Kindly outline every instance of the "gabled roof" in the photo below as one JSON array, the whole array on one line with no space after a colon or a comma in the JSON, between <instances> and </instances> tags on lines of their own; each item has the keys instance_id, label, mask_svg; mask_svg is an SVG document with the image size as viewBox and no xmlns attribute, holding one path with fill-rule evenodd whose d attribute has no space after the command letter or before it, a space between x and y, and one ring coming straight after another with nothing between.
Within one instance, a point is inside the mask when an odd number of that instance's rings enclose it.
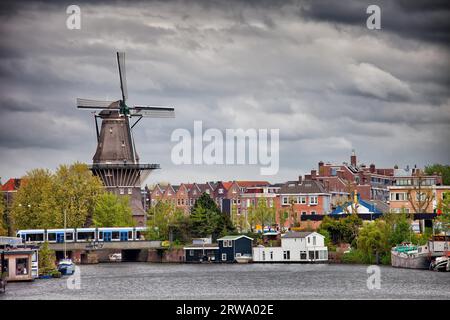
<instances>
[{"instance_id":1,"label":"gabled roof","mask_svg":"<svg viewBox=\"0 0 450 320\"><path fill-rule=\"evenodd\" d=\"M236 182L239 186L240 187L249 187L264 186L268 186L271 184L267 181L236 181Z\"/></svg>"},{"instance_id":2,"label":"gabled roof","mask_svg":"<svg viewBox=\"0 0 450 320\"><path fill-rule=\"evenodd\" d=\"M1 186L1 191L6 192L10 192L18 190L20 186L22 179L14 178L10 178L5 184Z\"/></svg>"},{"instance_id":3,"label":"gabled roof","mask_svg":"<svg viewBox=\"0 0 450 320\"><path fill-rule=\"evenodd\" d=\"M304 238L309 235L313 233L314 232L297 232L292 231L288 232L283 235L282 234L282 238Z\"/></svg>"},{"instance_id":4,"label":"gabled roof","mask_svg":"<svg viewBox=\"0 0 450 320\"><path fill-rule=\"evenodd\" d=\"M319 193L327 193L327 192L321 183L315 180L305 180L301 182L297 181L289 181L283 185L280 189L279 193L282 194L296 194Z\"/></svg>"},{"instance_id":5,"label":"gabled roof","mask_svg":"<svg viewBox=\"0 0 450 320\"><path fill-rule=\"evenodd\" d=\"M235 240L239 239L243 237L247 238L253 241L253 238L251 238L245 235L228 235L230 236L225 236L221 238L217 239L218 241L223 240Z\"/></svg>"}]
</instances>

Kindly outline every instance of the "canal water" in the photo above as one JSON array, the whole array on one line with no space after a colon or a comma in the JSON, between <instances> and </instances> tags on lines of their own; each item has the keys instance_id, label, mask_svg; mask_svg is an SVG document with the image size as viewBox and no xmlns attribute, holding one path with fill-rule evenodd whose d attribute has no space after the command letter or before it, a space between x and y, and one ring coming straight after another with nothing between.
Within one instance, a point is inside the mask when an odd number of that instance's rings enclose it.
<instances>
[{"instance_id":1,"label":"canal water","mask_svg":"<svg viewBox=\"0 0 450 320\"><path fill-rule=\"evenodd\" d=\"M80 266L80 289L69 289L67 285L67 277L59 279L45 279L21 283L9 283L6 294L0 295L0 299L239 299L437 299L450 299L450 273L380 267L380 288L368 289L367 282L369 275L365 265L311 264L202 264L193 265L183 264L115 263L109 264L87 265Z\"/></svg>"}]
</instances>

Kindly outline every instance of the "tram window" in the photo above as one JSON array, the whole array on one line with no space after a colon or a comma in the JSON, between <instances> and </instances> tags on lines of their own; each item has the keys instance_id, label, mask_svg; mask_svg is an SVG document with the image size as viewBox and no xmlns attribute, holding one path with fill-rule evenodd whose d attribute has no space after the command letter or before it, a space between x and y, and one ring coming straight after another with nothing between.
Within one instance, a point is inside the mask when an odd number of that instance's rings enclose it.
<instances>
[{"instance_id":1,"label":"tram window","mask_svg":"<svg viewBox=\"0 0 450 320\"><path fill-rule=\"evenodd\" d=\"M48 241L56 241L56 233L48 233Z\"/></svg>"},{"instance_id":2,"label":"tram window","mask_svg":"<svg viewBox=\"0 0 450 320\"><path fill-rule=\"evenodd\" d=\"M113 240L117 240L120 239L120 233L117 231L113 231L112 234L112 238Z\"/></svg>"},{"instance_id":3,"label":"tram window","mask_svg":"<svg viewBox=\"0 0 450 320\"><path fill-rule=\"evenodd\" d=\"M94 232L78 232L77 235L77 239L80 240L88 240L92 239L91 240L95 238Z\"/></svg>"},{"instance_id":4,"label":"tram window","mask_svg":"<svg viewBox=\"0 0 450 320\"><path fill-rule=\"evenodd\" d=\"M101 231L99 232L98 233L99 240L103 240L103 232Z\"/></svg>"},{"instance_id":5,"label":"tram window","mask_svg":"<svg viewBox=\"0 0 450 320\"><path fill-rule=\"evenodd\" d=\"M140 240L141 238L141 231L136 231L136 240Z\"/></svg>"},{"instance_id":6,"label":"tram window","mask_svg":"<svg viewBox=\"0 0 450 320\"><path fill-rule=\"evenodd\" d=\"M66 241L73 241L73 233L71 232L66 232Z\"/></svg>"},{"instance_id":7,"label":"tram window","mask_svg":"<svg viewBox=\"0 0 450 320\"><path fill-rule=\"evenodd\" d=\"M36 234L27 234L26 237L27 241L36 242L40 242L44 241L44 234L42 233L38 233Z\"/></svg>"},{"instance_id":8,"label":"tram window","mask_svg":"<svg viewBox=\"0 0 450 320\"><path fill-rule=\"evenodd\" d=\"M132 231L128 231L128 239L132 239Z\"/></svg>"}]
</instances>

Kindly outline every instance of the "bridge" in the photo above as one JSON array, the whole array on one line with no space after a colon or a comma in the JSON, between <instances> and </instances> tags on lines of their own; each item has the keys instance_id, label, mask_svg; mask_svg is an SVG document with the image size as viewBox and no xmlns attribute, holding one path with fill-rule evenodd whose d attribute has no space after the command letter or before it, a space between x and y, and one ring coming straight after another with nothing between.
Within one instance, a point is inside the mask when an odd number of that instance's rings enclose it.
<instances>
[{"instance_id":1,"label":"bridge","mask_svg":"<svg viewBox=\"0 0 450 320\"><path fill-rule=\"evenodd\" d=\"M149 261L149 256L152 254L157 256L162 254L162 251L166 250L169 248L162 245L162 241L151 241L142 240L138 241L130 241L92 242L76 242L56 243L49 243L48 245L49 249L54 250L58 259L64 258L64 250L66 250L68 257L72 259L76 263L87 264L91 264L110 261L109 256L114 253L122 253L122 261L137 261L142 262Z\"/></svg>"}]
</instances>

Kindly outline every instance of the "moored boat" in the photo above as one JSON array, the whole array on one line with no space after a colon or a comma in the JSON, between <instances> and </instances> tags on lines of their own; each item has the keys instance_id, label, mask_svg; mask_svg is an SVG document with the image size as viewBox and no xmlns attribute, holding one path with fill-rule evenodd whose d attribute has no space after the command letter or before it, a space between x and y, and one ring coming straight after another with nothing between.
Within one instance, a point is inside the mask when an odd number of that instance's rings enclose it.
<instances>
[{"instance_id":1,"label":"moored boat","mask_svg":"<svg viewBox=\"0 0 450 320\"><path fill-rule=\"evenodd\" d=\"M71 259L61 259L58 264L58 271L63 275L72 275L75 271L75 265Z\"/></svg>"},{"instance_id":2,"label":"moored boat","mask_svg":"<svg viewBox=\"0 0 450 320\"><path fill-rule=\"evenodd\" d=\"M122 259L122 254L120 253L114 253L109 255L109 261L114 262L120 262Z\"/></svg>"},{"instance_id":3,"label":"moored boat","mask_svg":"<svg viewBox=\"0 0 450 320\"><path fill-rule=\"evenodd\" d=\"M431 263L430 268L431 270L438 271L445 271L450 272L450 258L447 256L441 256L443 257L438 257Z\"/></svg>"},{"instance_id":4,"label":"moored boat","mask_svg":"<svg viewBox=\"0 0 450 320\"><path fill-rule=\"evenodd\" d=\"M243 256L235 257L236 262L239 263L248 263L252 261L252 256L248 255L241 255Z\"/></svg>"},{"instance_id":5,"label":"moored boat","mask_svg":"<svg viewBox=\"0 0 450 320\"><path fill-rule=\"evenodd\" d=\"M406 268L417 269L428 269L430 264L429 259L429 253L428 246L417 246L410 243L403 243L391 249L391 265L394 267Z\"/></svg>"}]
</instances>

